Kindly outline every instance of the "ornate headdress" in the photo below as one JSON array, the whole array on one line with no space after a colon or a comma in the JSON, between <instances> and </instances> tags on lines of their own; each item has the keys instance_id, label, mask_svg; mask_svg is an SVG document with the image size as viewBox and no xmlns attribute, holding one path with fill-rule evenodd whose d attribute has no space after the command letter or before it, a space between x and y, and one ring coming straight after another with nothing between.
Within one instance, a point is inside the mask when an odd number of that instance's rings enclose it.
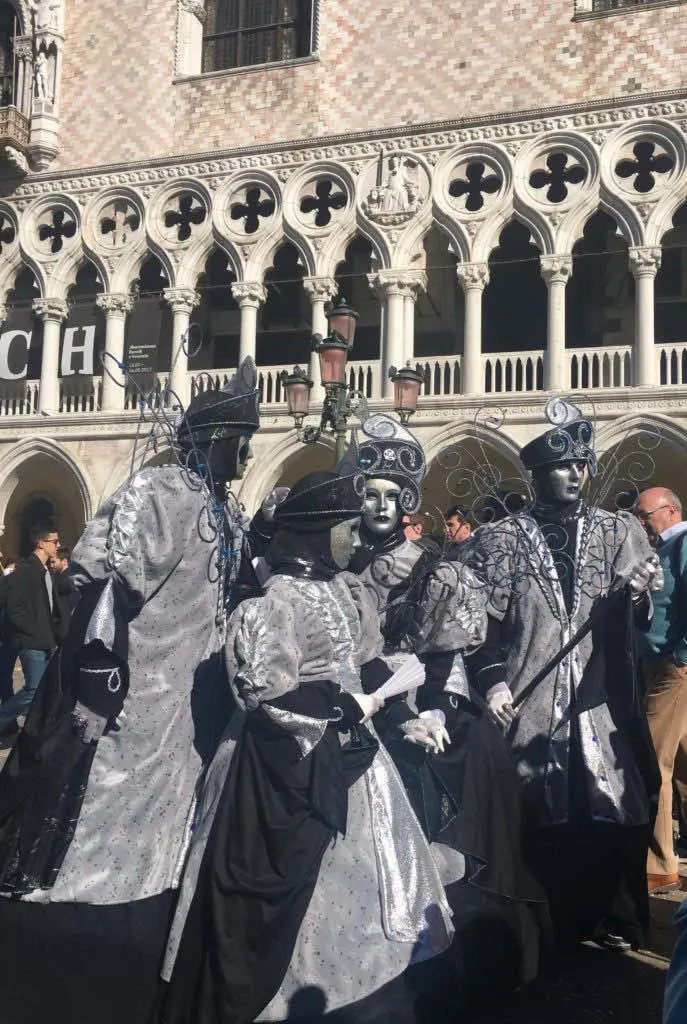
<instances>
[{"instance_id":1,"label":"ornate headdress","mask_svg":"<svg viewBox=\"0 0 687 1024\"><path fill-rule=\"evenodd\" d=\"M598 467L596 454L593 447L594 433L592 421L584 417L581 410L570 402L560 398L553 398L546 404L546 418L555 426L524 446L520 453L520 459L526 469L533 471L540 467L549 466L568 461L586 461L590 476L595 476Z\"/></svg>"},{"instance_id":2,"label":"ornate headdress","mask_svg":"<svg viewBox=\"0 0 687 1024\"><path fill-rule=\"evenodd\" d=\"M177 437L179 444L187 448L195 444L252 434L259 428L259 391L257 387L257 373L254 361L249 357L244 359L236 373L221 390L208 390L197 395L190 403L178 426Z\"/></svg>"},{"instance_id":3,"label":"ornate headdress","mask_svg":"<svg viewBox=\"0 0 687 1024\"><path fill-rule=\"evenodd\" d=\"M400 485L399 507L403 514L411 514L419 508L421 501L421 487L426 471L426 462L424 452L420 444L407 428L390 416L383 414L375 414L363 422L356 454L357 464L367 479L378 478L387 479Z\"/></svg>"}]
</instances>

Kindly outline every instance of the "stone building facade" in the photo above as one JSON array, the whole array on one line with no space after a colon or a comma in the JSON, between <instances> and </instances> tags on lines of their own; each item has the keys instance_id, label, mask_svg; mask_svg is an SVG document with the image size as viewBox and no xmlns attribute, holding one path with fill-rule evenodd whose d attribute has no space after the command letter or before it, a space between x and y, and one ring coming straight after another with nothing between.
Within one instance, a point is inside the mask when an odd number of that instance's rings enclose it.
<instances>
[{"instance_id":1,"label":"stone building facade","mask_svg":"<svg viewBox=\"0 0 687 1024\"><path fill-rule=\"evenodd\" d=\"M51 511L68 542L132 468L165 457L163 420L201 388L220 386L244 354L257 357L263 396L263 424L240 496L251 511L268 488L333 459L328 447L304 448L286 414L280 371L308 361L310 330L324 332L326 302L343 295L361 314L349 379L375 409L392 408L391 365L421 365L426 383L414 424L431 460L427 502L440 508L476 497L471 467L489 462L496 474L516 476L518 449L541 428L544 401L554 393L573 393L595 416L598 444L607 459L642 450L643 477L681 487L687 426L687 12L682 3L586 0L438 3L422 0L363 4L350 0L138 0L5 0L0 6L0 304L0 510L5 555L18 554L27 521ZM145 375L126 381L121 365Z\"/></svg>"}]
</instances>

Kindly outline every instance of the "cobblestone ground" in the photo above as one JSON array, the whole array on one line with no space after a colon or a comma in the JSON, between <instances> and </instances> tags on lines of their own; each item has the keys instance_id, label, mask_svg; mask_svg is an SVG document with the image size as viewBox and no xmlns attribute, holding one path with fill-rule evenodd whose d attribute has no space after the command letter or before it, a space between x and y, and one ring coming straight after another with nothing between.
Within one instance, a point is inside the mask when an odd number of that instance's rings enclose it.
<instances>
[{"instance_id":1,"label":"cobblestone ground","mask_svg":"<svg viewBox=\"0 0 687 1024\"><path fill-rule=\"evenodd\" d=\"M468 1024L661 1024L663 990L668 962L665 958L652 955L611 954L591 946L581 946L564 955L551 974L501 1007L473 1016Z\"/></svg>"},{"instance_id":2,"label":"cobblestone ground","mask_svg":"<svg viewBox=\"0 0 687 1024\"><path fill-rule=\"evenodd\" d=\"M467 1015L462 1011L454 1024L661 1024L663 991L673 940L672 916L677 903L687 892L652 899L653 926L650 945L655 952L619 955L606 952L591 944L578 947L563 954L552 969L533 986L497 1007ZM0 768L5 760L9 750L0 748ZM687 862L681 864L682 873L687 876ZM449 1010L445 1024L453 1024ZM14 686L21 685L18 673Z\"/></svg>"}]
</instances>

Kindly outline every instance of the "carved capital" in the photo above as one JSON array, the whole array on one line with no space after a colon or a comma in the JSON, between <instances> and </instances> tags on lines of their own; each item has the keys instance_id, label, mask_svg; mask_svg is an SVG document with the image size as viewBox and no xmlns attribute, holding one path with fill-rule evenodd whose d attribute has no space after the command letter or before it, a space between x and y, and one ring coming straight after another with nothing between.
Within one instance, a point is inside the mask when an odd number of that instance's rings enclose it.
<instances>
[{"instance_id":1,"label":"carved capital","mask_svg":"<svg viewBox=\"0 0 687 1024\"><path fill-rule=\"evenodd\" d=\"M635 278L644 277L655 277L661 264L661 251L660 247L631 247L629 250L629 261L631 270Z\"/></svg>"},{"instance_id":2,"label":"carved capital","mask_svg":"<svg viewBox=\"0 0 687 1024\"><path fill-rule=\"evenodd\" d=\"M540 256L541 274L548 287L553 283L567 283L572 273L572 257L563 255Z\"/></svg>"},{"instance_id":3,"label":"carved capital","mask_svg":"<svg viewBox=\"0 0 687 1024\"><path fill-rule=\"evenodd\" d=\"M261 282L236 282L231 285L232 295L239 305L240 308L245 306L257 308L265 302L267 298L267 289Z\"/></svg>"},{"instance_id":4,"label":"carved capital","mask_svg":"<svg viewBox=\"0 0 687 1024\"><path fill-rule=\"evenodd\" d=\"M459 283L465 292L472 289L479 290L483 290L489 282L489 265L486 263L459 263L456 267L456 272Z\"/></svg>"},{"instance_id":5,"label":"carved capital","mask_svg":"<svg viewBox=\"0 0 687 1024\"><path fill-rule=\"evenodd\" d=\"M333 301L338 292L338 286L334 278L322 277L303 278L303 287L312 302L319 300L326 302Z\"/></svg>"},{"instance_id":6,"label":"carved capital","mask_svg":"<svg viewBox=\"0 0 687 1024\"><path fill-rule=\"evenodd\" d=\"M68 306L65 300L57 298L42 298L34 300L32 307L34 314L44 321L55 321L62 322L67 319L68 313Z\"/></svg>"},{"instance_id":7,"label":"carved capital","mask_svg":"<svg viewBox=\"0 0 687 1024\"><path fill-rule=\"evenodd\" d=\"M391 270L366 275L370 286L381 301L394 296L407 297L415 299L419 291L426 286L426 275L422 271L405 273Z\"/></svg>"},{"instance_id":8,"label":"carved capital","mask_svg":"<svg viewBox=\"0 0 687 1024\"><path fill-rule=\"evenodd\" d=\"M117 316L123 318L132 311L135 303L135 297L125 293L106 293L96 296L96 305L103 310L104 310L108 317L113 316Z\"/></svg>"},{"instance_id":9,"label":"carved capital","mask_svg":"<svg viewBox=\"0 0 687 1024\"><path fill-rule=\"evenodd\" d=\"M174 313L181 312L189 314L200 304L201 296L198 292L192 289L176 288L164 289L164 296Z\"/></svg>"}]
</instances>

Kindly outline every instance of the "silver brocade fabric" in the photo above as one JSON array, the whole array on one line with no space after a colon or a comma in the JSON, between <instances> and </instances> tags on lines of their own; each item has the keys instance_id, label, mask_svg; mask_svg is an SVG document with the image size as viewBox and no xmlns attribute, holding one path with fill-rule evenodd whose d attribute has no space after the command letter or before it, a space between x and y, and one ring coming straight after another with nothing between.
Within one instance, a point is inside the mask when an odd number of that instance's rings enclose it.
<instances>
[{"instance_id":1,"label":"silver brocade fabric","mask_svg":"<svg viewBox=\"0 0 687 1024\"><path fill-rule=\"evenodd\" d=\"M489 585L490 612L503 622L502 640L506 652L506 680L515 698L588 618L598 598L607 593L613 581L651 553L645 534L636 519L627 513L612 514L599 509L589 510L577 521L572 608L569 616L552 554L536 521L524 514L478 530L471 558L473 566ZM608 705L604 679L584 680L584 690L578 689L592 652L592 634L588 634L522 705L509 736L524 786L526 800L538 813L542 824L564 823L568 817L568 782L570 747L570 719L573 694L577 694L579 727L592 819L630 825L647 823L648 811L644 786L625 737L615 728ZM587 710L580 710L580 699Z\"/></svg>"},{"instance_id":2,"label":"silver brocade fabric","mask_svg":"<svg viewBox=\"0 0 687 1024\"><path fill-rule=\"evenodd\" d=\"M369 770L350 788L346 837L337 836L325 853L315 890L307 910L282 987L258 1020L284 1020L289 1014L289 999L305 985L316 985L326 994L328 1011L364 997L401 973L411 963L440 953L451 940L450 912L432 856L391 759L382 746ZM355 577L343 573L329 583L280 576L270 579L265 597L244 602L233 615L229 625L226 650L230 678L240 704L249 712L261 702L273 699L311 681L330 679L349 692L361 692L359 666L382 651L377 618L369 596ZM169 976L205 844L234 748L238 720L217 754L223 764L210 766L163 974ZM315 735L307 729L308 742Z\"/></svg>"},{"instance_id":3,"label":"silver brocade fabric","mask_svg":"<svg viewBox=\"0 0 687 1024\"><path fill-rule=\"evenodd\" d=\"M86 529L73 554L77 583L117 576L131 598L143 606L129 626L130 689L120 721L121 732L105 734L99 741L74 837L53 889L31 894L28 899L45 902L77 901L98 904L124 903L149 897L177 885L189 839L195 791L203 765L194 745L195 730L191 702L192 690L202 684L217 691L217 665L207 662L212 654L220 655L223 640L215 623L218 588L216 580L217 540L208 518L205 495L179 468L171 466L143 470L106 503ZM112 639L112 621L100 614L108 605L107 588L91 624L89 635Z\"/></svg>"},{"instance_id":4,"label":"silver brocade fabric","mask_svg":"<svg viewBox=\"0 0 687 1024\"><path fill-rule=\"evenodd\" d=\"M383 553L373 560L360 577L361 582L375 599L382 630L390 607L399 602L411 602L415 629L414 654L424 655L442 652L453 652L453 664L444 688L448 692L457 693L469 699L470 693L462 652L483 642L486 633L487 617L487 593L485 587L463 563L440 561L433 566L417 594L404 594L394 601L390 601L391 591L407 580L424 549L416 542L405 540L392 550ZM397 652L384 651L390 664L390 656Z\"/></svg>"}]
</instances>

